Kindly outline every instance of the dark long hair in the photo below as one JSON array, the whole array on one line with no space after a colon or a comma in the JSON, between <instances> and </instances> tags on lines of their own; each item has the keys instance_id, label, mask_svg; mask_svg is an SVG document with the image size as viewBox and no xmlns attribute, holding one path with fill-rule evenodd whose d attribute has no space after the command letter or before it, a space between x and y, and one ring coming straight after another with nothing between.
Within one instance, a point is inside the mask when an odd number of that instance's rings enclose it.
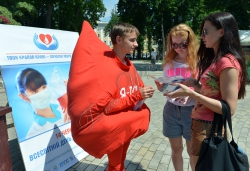
<instances>
[{"instance_id":1,"label":"dark long hair","mask_svg":"<svg viewBox=\"0 0 250 171\"><path fill-rule=\"evenodd\" d=\"M218 54L215 54L213 48L206 48L205 45L201 39L200 46L198 52L199 64L198 62L199 73L198 78L199 80L201 76L210 65L214 62L216 63L219 59L228 55L231 54L236 58L239 63L241 67L242 73L240 79L241 85L238 94L238 99L243 99L246 93L246 89L245 88L247 81L247 74L246 65L245 61L246 61L242 51L238 30L238 26L234 16L227 12L219 12L208 15L204 20L203 20L200 31L201 36L202 32L205 21L209 21L218 29L224 28L224 34L221 38L217 53Z\"/></svg>"},{"instance_id":2,"label":"dark long hair","mask_svg":"<svg viewBox=\"0 0 250 171\"><path fill-rule=\"evenodd\" d=\"M35 91L43 85L47 85L47 83L44 77L41 73L34 69L30 68L26 68L18 72L16 76L17 88L20 93L25 94L26 89L29 89L35 92Z\"/></svg>"}]
</instances>

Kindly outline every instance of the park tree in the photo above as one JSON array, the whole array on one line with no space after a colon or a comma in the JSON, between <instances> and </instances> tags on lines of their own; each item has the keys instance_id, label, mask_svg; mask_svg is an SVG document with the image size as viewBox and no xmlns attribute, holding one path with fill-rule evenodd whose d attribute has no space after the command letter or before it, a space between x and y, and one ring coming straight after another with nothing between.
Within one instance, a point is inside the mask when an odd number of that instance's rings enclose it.
<instances>
[{"instance_id":1,"label":"park tree","mask_svg":"<svg viewBox=\"0 0 250 171\"><path fill-rule=\"evenodd\" d=\"M18 22L14 19L12 14L7 8L0 6L0 24L7 24L16 25L20 25L22 24Z\"/></svg>"},{"instance_id":2,"label":"park tree","mask_svg":"<svg viewBox=\"0 0 250 171\"><path fill-rule=\"evenodd\" d=\"M118 11L121 21L130 23L131 24L138 28L138 31L139 29L141 36L138 38L137 43L138 41L137 54L137 58L141 58L141 53L144 47L144 42L146 35L147 31L147 27L145 26L149 25L147 18L147 16L150 16L150 12L152 12L149 10L151 3L151 1L149 0L119 0L118 4L117 5Z\"/></svg>"},{"instance_id":3,"label":"park tree","mask_svg":"<svg viewBox=\"0 0 250 171\"><path fill-rule=\"evenodd\" d=\"M199 25L204 15L205 6L203 4L203 0L168 0L157 0L153 1L149 0L119 0L118 5L118 12L120 17L122 21L131 23L137 27L141 33L141 35L147 37L148 41L148 46L149 52L152 48L152 42L157 42L158 46L158 50L160 54L161 58L165 55L166 37L171 28L176 25L180 23L187 23L190 27L194 27L197 34ZM139 41L138 54L143 49L139 46L144 43Z\"/></svg>"},{"instance_id":4,"label":"park tree","mask_svg":"<svg viewBox=\"0 0 250 171\"><path fill-rule=\"evenodd\" d=\"M18 0L1 0L0 2L0 6L7 8L10 12L14 11L17 1Z\"/></svg>"},{"instance_id":5,"label":"park tree","mask_svg":"<svg viewBox=\"0 0 250 171\"><path fill-rule=\"evenodd\" d=\"M122 21L131 23L137 27L141 33L141 35L147 37L148 41L148 49L151 50L152 42L151 40L158 43L160 52L161 56L164 56L165 52L165 39L167 34L172 27L177 24L181 23L192 22L192 17L188 12L193 8L190 8L191 4L197 2L196 0L181 0L183 1L175 0L157 0L153 1L149 0L119 0L118 5L118 12ZM138 48L138 53L140 53L142 42L139 42L140 44Z\"/></svg>"},{"instance_id":6,"label":"park tree","mask_svg":"<svg viewBox=\"0 0 250 171\"><path fill-rule=\"evenodd\" d=\"M36 20L36 18L38 14L38 12L34 6L25 2L18 2L16 5L14 14L14 18L24 26L32 26L33 24Z\"/></svg>"},{"instance_id":7,"label":"park tree","mask_svg":"<svg viewBox=\"0 0 250 171\"><path fill-rule=\"evenodd\" d=\"M160 53L164 56L165 51L165 47L166 37L171 28L176 25L180 23L185 23L189 25L199 37L200 32L200 28L202 21L205 17L211 13L219 11L227 11L233 14L237 21L240 29L249 29L250 25L250 15L249 7L250 5L250 0L226 0L222 1L214 0L153 0L155 1L147 0L119 0L118 5L118 13L122 21L131 23L137 27L143 36L146 36L148 39L148 49L151 49L150 37L159 44L158 49ZM140 43L138 50L139 52L141 49L142 42L138 42Z\"/></svg>"},{"instance_id":8,"label":"park tree","mask_svg":"<svg viewBox=\"0 0 250 171\"><path fill-rule=\"evenodd\" d=\"M250 0L226 0L222 1L212 0L204 0L204 4L206 5L207 9L207 11L226 11L231 13L235 18L238 24L240 30L249 30L250 28L250 19L249 21L250 15Z\"/></svg>"},{"instance_id":9,"label":"park tree","mask_svg":"<svg viewBox=\"0 0 250 171\"><path fill-rule=\"evenodd\" d=\"M154 17L152 25L154 25L156 29L153 30L153 35L156 42L158 39L158 49L162 56L162 57L165 55L166 37L169 32L171 28L178 24L183 23L184 23L190 26L197 35L199 35L200 27L200 25L204 17L208 15L209 13L206 9L206 7L204 3L204 0L180 0L182 1L176 0L157 0L153 5L153 9L155 14Z\"/></svg>"},{"instance_id":10,"label":"park tree","mask_svg":"<svg viewBox=\"0 0 250 171\"><path fill-rule=\"evenodd\" d=\"M207 9L206 5L204 3L205 0L201 0L195 1L191 0L193 1L188 1L188 8L189 8L188 12L187 16L188 14L187 20L183 22L185 23L191 27L194 32L198 35L199 35L201 24L202 20L212 11L209 12Z\"/></svg>"},{"instance_id":11,"label":"park tree","mask_svg":"<svg viewBox=\"0 0 250 171\"><path fill-rule=\"evenodd\" d=\"M31 1L30 3L37 7L38 12L39 10L38 17L38 27L43 27L50 28L59 29L63 30L76 31L80 32L82 26L83 20L85 20L89 22L92 26L93 27L97 26L97 22L100 18L104 16L106 9L102 1L103 0L63 0L65 1L57 0L42 0L38 1L32 0Z\"/></svg>"},{"instance_id":12,"label":"park tree","mask_svg":"<svg viewBox=\"0 0 250 171\"><path fill-rule=\"evenodd\" d=\"M136 0L119 0L114 16L110 23L109 30L117 20L130 23L136 26L139 30L142 36L147 37L148 41L148 49L151 49L151 38L161 46L163 50L166 36L170 29L175 25L181 23L186 23L199 35L201 21L202 21L204 17L213 12L220 11L227 11L233 14L236 19L241 30L250 30L250 0L223 0L221 1L215 0ZM49 28L73 31L80 31L83 20L87 20L93 27L97 27L97 21L104 16L106 9L103 4L102 0L38 0L0 0L0 14L6 18L12 24L19 24L36 27ZM144 40L139 42L138 55L140 58L140 53L143 48Z\"/></svg>"},{"instance_id":13,"label":"park tree","mask_svg":"<svg viewBox=\"0 0 250 171\"><path fill-rule=\"evenodd\" d=\"M120 18L117 12L116 8L115 8L111 10L111 17L107 25L105 26L104 31L106 36L109 35L111 30L115 24L121 22Z\"/></svg>"},{"instance_id":14,"label":"park tree","mask_svg":"<svg viewBox=\"0 0 250 171\"><path fill-rule=\"evenodd\" d=\"M80 32L82 25L83 21L85 20L89 22L92 26L93 27L97 26L97 22L100 18L104 16L106 9L103 4L101 0L84 0L86 1L80 0L76 0L72 1L68 0L69 1L61 1L57 3L56 4L57 9L53 12L56 13L53 15L54 27L58 29L68 30L72 31L76 31Z\"/></svg>"},{"instance_id":15,"label":"park tree","mask_svg":"<svg viewBox=\"0 0 250 171\"><path fill-rule=\"evenodd\" d=\"M97 26L97 22L100 18L104 16L106 9L102 1L103 0L63 0L65 1L57 0L38 0L40 1L34 0L9 0L7 1L0 1L0 5L8 9L13 17L14 18L24 25L36 27L57 29L73 31L77 31L80 32L82 26L83 20L88 21L93 27Z\"/></svg>"}]
</instances>

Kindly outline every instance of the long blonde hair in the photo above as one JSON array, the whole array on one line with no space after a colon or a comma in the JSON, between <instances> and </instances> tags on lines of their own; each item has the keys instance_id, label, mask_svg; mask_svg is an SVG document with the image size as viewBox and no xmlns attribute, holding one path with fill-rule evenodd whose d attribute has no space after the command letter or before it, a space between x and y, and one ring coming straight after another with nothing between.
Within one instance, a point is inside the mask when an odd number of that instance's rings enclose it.
<instances>
[{"instance_id":1,"label":"long blonde hair","mask_svg":"<svg viewBox=\"0 0 250 171\"><path fill-rule=\"evenodd\" d=\"M167 37L167 53L165 57L164 56L163 68L167 63L171 63L169 64L173 65L172 60L177 56L177 52L172 48L172 36L179 36L182 38L187 40L188 46L188 52L186 58L187 63L188 67L189 70L192 71L194 78L194 74L198 71L196 70L197 66L197 60L198 60L197 56L198 46L198 42L196 36L191 28L187 25L182 23L173 27L170 31Z\"/></svg>"}]
</instances>

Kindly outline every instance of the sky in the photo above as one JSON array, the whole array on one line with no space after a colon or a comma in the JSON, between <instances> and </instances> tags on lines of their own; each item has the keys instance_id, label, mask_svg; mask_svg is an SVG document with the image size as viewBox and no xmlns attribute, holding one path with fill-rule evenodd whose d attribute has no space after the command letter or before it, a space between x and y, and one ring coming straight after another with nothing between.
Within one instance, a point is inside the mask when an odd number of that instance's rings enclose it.
<instances>
[{"instance_id":1,"label":"sky","mask_svg":"<svg viewBox=\"0 0 250 171\"><path fill-rule=\"evenodd\" d=\"M105 13L105 16L104 17L100 19L100 21L104 21L108 22L110 20L111 14L111 10L115 8L115 6L118 2L120 0L103 0L103 3L106 9L107 9Z\"/></svg>"}]
</instances>

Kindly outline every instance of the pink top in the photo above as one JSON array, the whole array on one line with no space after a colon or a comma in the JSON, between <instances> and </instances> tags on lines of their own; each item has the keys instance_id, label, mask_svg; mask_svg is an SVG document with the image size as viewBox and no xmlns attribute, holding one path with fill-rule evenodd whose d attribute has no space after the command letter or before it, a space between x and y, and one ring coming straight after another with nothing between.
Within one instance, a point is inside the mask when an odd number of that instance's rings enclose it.
<instances>
[{"instance_id":1,"label":"pink top","mask_svg":"<svg viewBox=\"0 0 250 171\"><path fill-rule=\"evenodd\" d=\"M188 65L185 63L183 63L177 62L173 60L172 63L173 63L173 67L171 64L167 63L165 67L163 69L163 76L164 78L168 78L174 76L182 76L184 79L189 78L192 76L192 70L191 72L188 68ZM194 105L196 101L194 99L190 98L189 97L188 101L184 104L178 101L175 101L175 98L170 98L167 96L166 95L167 100L172 103L178 106L192 106ZM189 87L192 89L193 89L193 87Z\"/></svg>"},{"instance_id":2,"label":"pink top","mask_svg":"<svg viewBox=\"0 0 250 171\"><path fill-rule=\"evenodd\" d=\"M221 71L226 68L234 68L238 70L239 71L238 88L238 92L241 84L240 81L241 73L241 69L240 65L235 57L231 55L227 55L226 57L222 57L216 64L214 63L210 65L207 69L202 75L200 81L202 85L200 93L205 96L215 99L221 100L220 83L219 76ZM197 119L209 121L213 121L214 113L213 111L209 109L201 103L197 101L197 102L194 108L193 108L191 117L195 119Z\"/></svg>"}]
</instances>

